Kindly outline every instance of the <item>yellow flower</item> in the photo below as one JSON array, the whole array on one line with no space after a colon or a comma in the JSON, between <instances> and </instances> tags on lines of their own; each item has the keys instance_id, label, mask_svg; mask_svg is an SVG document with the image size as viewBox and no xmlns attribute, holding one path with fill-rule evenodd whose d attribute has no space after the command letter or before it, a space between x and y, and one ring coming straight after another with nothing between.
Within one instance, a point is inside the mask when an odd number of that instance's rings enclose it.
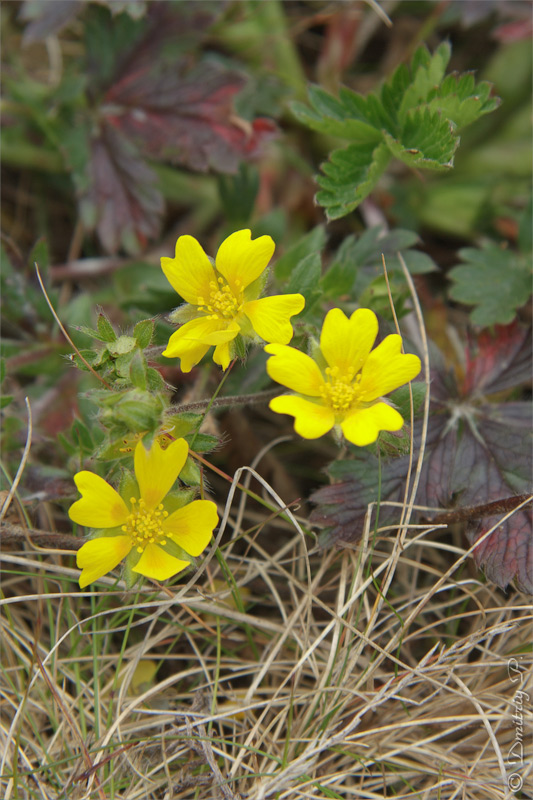
<instances>
[{"instance_id":1,"label":"yellow flower","mask_svg":"<svg viewBox=\"0 0 533 800\"><path fill-rule=\"evenodd\" d=\"M291 347L275 344L266 345L265 351L273 356L267 360L267 371L272 379L298 393L278 396L270 402L270 408L276 412L289 414L295 417L294 427L297 433L308 439L318 438L339 424L346 439L356 445L364 446L376 441L380 431L397 431L403 426L403 420L398 411L382 400L382 396L410 381L420 372L421 364L418 356L401 353L402 340L399 335L389 335L371 352L378 330L377 318L370 309L357 309L349 318L339 309L331 309L325 317L320 339L320 349L315 359Z\"/></svg>"},{"instance_id":2,"label":"yellow flower","mask_svg":"<svg viewBox=\"0 0 533 800\"><path fill-rule=\"evenodd\" d=\"M185 235L178 238L174 258L161 257L161 267L170 284L186 302L174 315L174 320L185 323L170 337L164 356L181 358L181 371L188 372L200 361L211 346L215 346L213 360L225 370L234 356L236 338L239 334L250 339L259 338L267 342L286 344L291 340L293 333L290 317L302 311L305 301L301 294L278 295L258 299L263 287L266 269L276 247L270 236L263 236L252 241L250 230L241 230L230 235L219 247L214 267L198 242L193 236Z\"/></svg>"},{"instance_id":3,"label":"yellow flower","mask_svg":"<svg viewBox=\"0 0 533 800\"><path fill-rule=\"evenodd\" d=\"M175 482L187 459L188 445L184 439L177 439L163 451L156 440L148 452L140 441L134 452L134 465L136 484L126 500L102 478L90 471L81 471L73 477L82 497L69 508L69 516L77 524L109 531L83 544L77 554L77 566L82 569L78 584L83 588L113 569L126 557L133 572L161 581L170 578L189 566L192 557L200 555L210 542L218 517L215 503L204 500L195 500L169 513L163 501Z\"/></svg>"}]
</instances>

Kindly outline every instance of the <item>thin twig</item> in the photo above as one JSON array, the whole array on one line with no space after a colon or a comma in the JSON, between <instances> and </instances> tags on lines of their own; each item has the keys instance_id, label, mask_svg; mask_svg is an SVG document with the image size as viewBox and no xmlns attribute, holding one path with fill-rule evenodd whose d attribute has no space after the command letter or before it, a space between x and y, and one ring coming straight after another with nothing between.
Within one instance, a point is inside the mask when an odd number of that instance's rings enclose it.
<instances>
[{"instance_id":1,"label":"thin twig","mask_svg":"<svg viewBox=\"0 0 533 800\"><path fill-rule=\"evenodd\" d=\"M42 292L54 318L63 334L80 359L91 373L104 385L109 389L111 389L111 387L94 369L81 354L63 325L52 304L45 289L40 273L38 263L34 264L37 276Z\"/></svg>"}]
</instances>

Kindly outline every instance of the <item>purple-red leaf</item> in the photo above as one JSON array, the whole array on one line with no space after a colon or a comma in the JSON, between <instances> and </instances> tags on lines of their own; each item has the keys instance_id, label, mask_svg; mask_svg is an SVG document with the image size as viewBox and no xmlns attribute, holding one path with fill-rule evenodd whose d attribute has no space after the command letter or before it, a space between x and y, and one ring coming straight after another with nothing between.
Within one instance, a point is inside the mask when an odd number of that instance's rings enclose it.
<instances>
[{"instance_id":1,"label":"purple-red leaf","mask_svg":"<svg viewBox=\"0 0 533 800\"><path fill-rule=\"evenodd\" d=\"M474 558L477 566L483 568L487 578L504 589L514 578L520 590L533 595L533 517L531 505L514 513L509 519L498 525L501 516L486 518L474 528L466 532L471 545L494 526L499 525L474 551Z\"/></svg>"},{"instance_id":2,"label":"purple-red leaf","mask_svg":"<svg viewBox=\"0 0 533 800\"><path fill-rule=\"evenodd\" d=\"M164 205L162 196L156 187L156 177L140 157L131 143L109 125L102 123L98 137L91 139L90 188L84 204L90 215L95 217L95 227L106 252L114 253L121 247L131 253L137 252L149 238L157 236Z\"/></svg>"},{"instance_id":3,"label":"purple-red leaf","mask_svg":"<svg viewBox=\"0 0 533 800\"><path fill-rule=\"evenodd\" d=\"M244 87L245 79L239 74L204 63L187 74L175 64L158 70L145 64L141 68L131 70L108 90L102 112L113 125L138 144L144 153L154 158L182 164L199 171L206 171L211 168L223 172L235 172L242 160L256 155L263 143L278 132L273 121L260 118L251 123L237 117L232 108L233 98Z\"/></svg>"},{"instance_id":4,"label":"purple-red leaf","mask_svg":"<svg viewBox=\"0 0 533 800\"><path fill-rule=\"evenodd\" d=\"M491 403L485 395L518 386L528 378L531 359L530 333L513 325L498 329L493 336L484 332L467 355L467 373L462 385L457 385L453 375L445 371L437 356L431 384L432 415L430 419L424 459L417 498L418 504L454 509L459 513L519 494L527 494L531 489L531 405L526 402ZM356 541L361 535L367 504L378 500L379 461L371 452L353 449L353 460L334 463L329 469L330 476L339 482L318 490L311 498L317 505L311 520L326 527L321 539L324 544ZM533 593L533 535L529 509L515 512L490 535L474 552L475 563L483 567L488 578L504 589L514 578L522 590ZM381 500L402 501L409 461L407 455L397 459L381 459ZM466 531L471 544L497 523L505 513L494 516L493 509L488 517L469 522ZM379 524L386 524L398 519L398 514L383 504L380 509ZM421 436L421 426L418 422L413 429L415 464Z\"/></svg>"}]
</instances>

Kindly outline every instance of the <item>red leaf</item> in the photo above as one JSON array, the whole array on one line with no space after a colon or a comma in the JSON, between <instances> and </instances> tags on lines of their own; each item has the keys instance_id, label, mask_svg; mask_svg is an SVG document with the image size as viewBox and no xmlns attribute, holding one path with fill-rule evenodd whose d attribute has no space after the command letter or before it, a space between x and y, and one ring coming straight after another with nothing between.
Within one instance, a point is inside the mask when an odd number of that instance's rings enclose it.
<instances>
[{"instance_id":1,"label":"red leaf","mask_svg":"<svg viewBox=\"0 0 533 800\"><path fill-rule=\"evenodd\" d=\"M495 393L530 380L531 374L531 336L529 331L520 327L518 322L507 326L495 325L493 334L488 330L482 331L476 342L472 342L466 352L466 375L463 386L463 394L469 395L475 392Z\"/></svg>"},{"instance_id":2,"label":"red leaf","mask_svg":"<svg viewBox=\"0 0 533 800\"><path fill-rule=\"evenodd\" d=\"M533 515L530 507L516 512L505 522L500 524L493 533L474 550L474 558L477 566L483 568L487 578L497 584L503 589L515 578L520 590L533 595ZM467 535L471 544L498 523L499 517L488 517L476 529L468 531Z\"/></svg>"},{"instance_id":3,"label":"red leaf","mask_svg":"<svg viewBox=\"0 0 533 800\"><path fill-rule=\"evenodd\" d=\"M136 152L132 144L110 126L102 124L99 135L91 140L90 187L85 203L89 203L91 214L96 215L96 230L106 251L113 254L121 247L134 254L145 244L147 239L157 236L163 209L163 199L156 186L156 177Z\"/></svg>"},{"instance_id":4,"label":"red leaf","mask_svg":"<svg viewBox=\"0 0 533 800\"><path fill-rule=\"evenodd\" d=\"M241 75L204 63L188 74L178 65L155 68L145 64L138 69L130 63L128 74L110 88L106 95L102 112L110 123L138 144L144 153L154 158L180 163L199 171L207 171L210 167L223 172L235 172L243 158L249 158L257 154L263 144L278 133L273 121L261 118L250 123L237 117L232 110L233 97L244 87L245 80Z\"/></svg>"}]
</instances>

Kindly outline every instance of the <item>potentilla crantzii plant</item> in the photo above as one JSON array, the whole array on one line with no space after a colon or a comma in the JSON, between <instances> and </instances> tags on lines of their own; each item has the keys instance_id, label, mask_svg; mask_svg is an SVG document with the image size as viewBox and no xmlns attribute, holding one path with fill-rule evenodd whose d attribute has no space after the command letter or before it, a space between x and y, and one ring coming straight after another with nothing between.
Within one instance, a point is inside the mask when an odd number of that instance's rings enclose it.
<instances>
[{"instance_id":1,"label":"potentilla crantzii plant","mask_svg":"<svg viewBox=\"0 0 533 800\"><path fill-rule=\"evenodd\" d=\"M310 336L310 355L288 344L293 337L292 317L302 311L306 301L300 292L261 297L275 242L267 235L252 240L250 230L240 230L225 238L213 263L193 236L182 236L177 240L175 258L162 258L162 268L169 281L186 303L170 316L182 326L171 336L163 356L180 358L182 372L190 372L214 345L213 360L226 371L234 357L246 357L245 343L266 345L268 376L292 391L271 399L270 409L295 417L295 431L309 440L334 430L337 438L362 447L374 443L382 431L394 432L402 429L404 418L385 395L416 377L421 370L418 356L402 353L402 338L396 334L389 335L373 350L379 324L373 311L361 307L348 316L338 307L327 313L318 341ZM137 442L133 455L134 474L123 468L118 491L95 472L79 471L74 478L82 497L70 507L70 519L95 531L79 550L77 562L82 571L79 581L84 588L125 561L125 581L130 587L139 576L161 581L176 576L207 548L219 518L213 501L193 499L200 480L198 469L188 458L190 444L198 452L208 452L216 443L198 431L203 415L170 407L167 388L152 377L143 349L150 343L145 336L117 338L109 323L99 318L99 329L92 334L105 344L102 353L88 354L92 365L106 376L105 388L94 394L105 410L99 418L109 435L99 454L104 460L131 459L132 443ZM122 340L131 346L125 356L112 357ZM304 325L308 332L316 331L315 317L309 314ZM172 489L179 475L188 488ZM135 416L122 410L127 400L135 409ZM204 412L211 401L200 402ZM144 440L152 442L148 450Z\"/></svg>"}]
</instances>

